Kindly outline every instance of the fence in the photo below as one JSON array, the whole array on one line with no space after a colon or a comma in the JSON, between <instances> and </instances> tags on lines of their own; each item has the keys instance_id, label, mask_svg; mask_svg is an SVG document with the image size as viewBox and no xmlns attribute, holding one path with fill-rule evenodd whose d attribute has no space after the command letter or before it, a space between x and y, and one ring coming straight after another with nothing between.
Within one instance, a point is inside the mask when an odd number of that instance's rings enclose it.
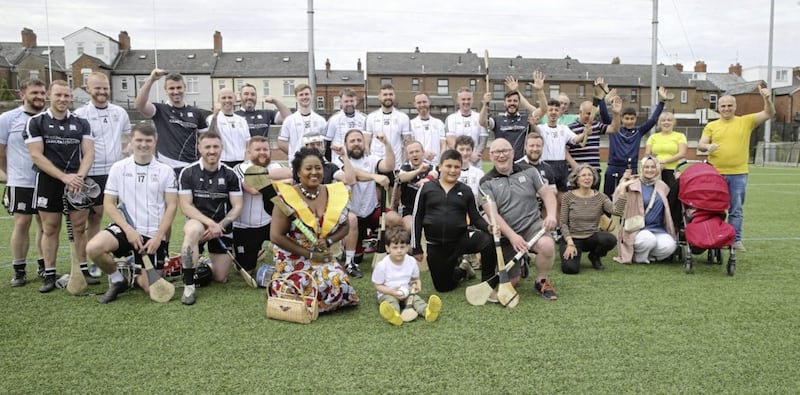
<instances>
[{"instance_id":1,"label":"fence","mask_svg":"<svg viewBox=\"0 0 800 395\"><path fill-rule=\"evenodd\" d=\"M770 143L760 142L756 145L754 160L755 165L760 166L800 166L800 143L796 142Z\"/></svg>"}]
</instances>

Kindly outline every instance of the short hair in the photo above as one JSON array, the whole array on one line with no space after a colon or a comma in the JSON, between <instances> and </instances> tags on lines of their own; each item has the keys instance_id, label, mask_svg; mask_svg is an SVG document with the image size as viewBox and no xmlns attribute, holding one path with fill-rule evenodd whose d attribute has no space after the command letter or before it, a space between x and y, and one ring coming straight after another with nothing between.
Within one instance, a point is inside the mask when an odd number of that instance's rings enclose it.
<instances>
[{"instance_id":1,"label":"short hair","mask_svg":"<svg viewBox=\"0 0 800 395\"><path fill-rule=\"evenodd\" d=\"M405 147L406 151L411 145L418 144L423 151L424 151L424 147L423 145L420 141L416 140L409 140L405 145Z\"/></svg>"},{"instance_id":2,"label":"short hair","mask_svg":"<svg viewBox=\"0 0 800 395\"><path fill-rule=\"evenodd\" d=\"M446 149L441 155L440 160L440 164L444 163L445 160L457 160L458 162L463 164L462 158L461 154L457 151L453 149Z\"/></svg>"},{"instance_id":3,"label":"short hair","mask_svg":"<svg viewBox=\"0 0 800 395\"><path fill-rule=\"evenodd\" d=\"M629 107L625 108L621 116L630 115L636 116L637 114L636 109L633 107Z\"/></svg>"},{"instance_id":4,"label":"short hair","mask_svg":"<svg viewBox=\"0 0 800 395\"><path fill-rule=\"evenodd\" d=\"M410 231L401 226L393 226L385 230L384 244L388 246L392 244L410 244L411 235Z\"/></svg>"},{"instance_id":5,"label":"short hair","mask_svg":"<svg viewBox=\"0 0 800 395\"><path fill-rule=\"evenodd\" d=\"M362 139L363 137L363 133L361 130L357 129L351 129L345 134L344 141L346 142L350 134L351 135L353 133L358 133L362 135Z\"/></svg>"},{"instance_id":6,"label":"short hair","mask_svg":"<svg viewBox=\"0 0 800 395\"><path fill-rule=\"evenodd\" d=\"M473 93L472 89L468 87L461 87L457 90L457 94L459 94L463 92L466 92Z\"/></svg>"},{"instance_id":7,"label":"short hair","mask_svg":"<svg viewBox=\"0 0 800 395\"><path fill-rule=\"evenodd\" d=\"M25 91L29 87L34 86L43 87L47 85L42 81L38 79L34 78L30 78L22 81L19 86L20 91Z\"/></svg>"},{"instance_id":8,"label":"short hair","mask_svg":"<svg viewBox=\"0 0 800 395\"><path fill-rule=\"evenodd\" d=\"M165 81L168 80L173 81L180 82L185 84L184 79L182 75L178 73L170 73L165 77ZM165 86L166 88L166 83Z\"/></svg>"},{"instance_id":9,"label":"short hair","mask_svg":"<svg viewBox=\"0 0 800 395\"><path fill-rule=\"evenodd\" d=\"M156 138L157 134L156 130L152 125L144 123L145 124L136 124L132 127L131 132L131 134L138 132L146 136L151 136Z\"/></svg>"},{"instance_id":10,"label":"short hair","mask_svg":"<svg viewBox=\"0 0 800 395\"><path fill-rule=\"evenodd\" d=\"M534 132L530 132L526 137L526 143L527 141L527 140L536 139L542 140L543 142L543 138L540 133Z\"/></svg>"},{"instance_id":11,"label":"short hair","mask_svg":"<svg viewBox=\"0 0 800 395\"><path fill-rule=\"evenodd\" d=\"M561 102L559 100L552 98L547 101L547 105L550 106L554 106L559 107L561 106Z\"/></svg>"},{"instance_id":12,"label":"short hair","mask_svg":"<svg viewBox=\"0 0 800 395\"><path fill-rule=\"evenodd\" d=\"M422 92L418 92L414 93L414 98L415 100L416 96L423 95L429 100L430 100L430 96L427 92L421 91Z\"/></svg>"},{"instance_id":13,"label":"short hair","mask_svg":"<svg viewBox=\"0 0 800 395\"><path fill-rule=\"evenodd\" d=\"M302 83L298 85L297 85L294 90L295 95L304 90L307 89L311 90L311 88L308 84Z\"/></svg>"},{"instance_id":14,"label":"short hair","mask_svg":"<svg viewBox=\"0 0 800 395\"><path fill-rule=\"evenodd\" d=\"M357 95L355 91L353 89L349 88L344 88L346 89L342 89L339 95L341 97L347 96L352 97L356 97Z\"/></svg>"},{"instance_id":15,"label":"short hair","mask_svg":"<svg viewBox=\"0 0 800 395\"><path fill-rule=\"evenodd\" d=\"M240 85L239 91L241 93L245 87L246 89L247 87L252 88L257 91L255 86L249 83L246 83L241 86Z\"/></svg>"},{"instance_id":16,"label":"short hair","mask_svg":"<svg viewBox=\"0 0 800 395\"><path fill-rule=\"evenodd\" d=\"M90 78L92 77L96 77L101 78L107 81L108 81L108 76L104 73L99 71L95 71L91 73L90 73L88 77Z\"/></svg>"},{"instance_id":17,"label":"short hair","mask_svg":"<svg viewBox=\"0 0 800 395\"><path fill-rule=\"evenodd\" d=\"M599 176L597 170L589 164L579 164L569 175L568 179L570 184L574 186L578 186L578 180L579 176L583 169L587 169L591 170L591 172L593 179L592 185L596 185L599 181Z\"/></svg>"},{"instance_id":18,"label":"short hair","mask_svg":"<svg viewBox=\"0 0 800 395\"><path fill-rule=\"evenodd\" d=\"M520 95L518 91L510 91L505 93L504 98L505 99L511 96L515 95L519 97L520 97Z\"/></svg>"},{"instance_id":19,"label":"short hair","mask_svg":"<svg viewBox=\"0 0 800 395\"><path fill-rule=\"evenodd\" d=\"M269 141L266 137L259 135L255 135L257 136L253 136L248 140L247 144L247 148L250 148L252 144L257 143L268 143Z\"/></svg>"},{"instance_id":20,"label":"short hair","mask_svg":"<svg viewBox=\"0 0 800 395\"><path fill-rule=\"evenodd\" d=\"M55 86L64 86L68 88L69 88L69 86L67 82L59 79L60 80L56 80L52 81L48 89L49 90L53 88Z\"/></svg>"},{"instance_id":21,"label":"short hair","mask_svg":"<svg viewBox=\"0 0 800 395\"><path fill-rule=\"evenodd\" d=\"M380 90L393 90L393 92L395 88L394 87L391 83L386 83L382 85L381 84Z\"/></svg>"},{"instance_id":22,"label":"short hair","mask_svg":"<svg viewBox=\"0 0 800 395\"><path fill-rule=\"evenodd\" d=\"M475 142L474 140L471 136L467 135L458 135L460 136L456 137L455 143L455 147L457 147L461 145L469 145L473 150L475 147Z\"/></svg>"},{"instance_id":23,"label":"short hair","mask_svg":"<svg viewBox=\"0 0 800 395\"><path fill-rule=\"evenodd\" d=\"M218 133L211 131L209 131L204 133L200 133L198 139L198 143L203 140L206 139L214 138L219 139L221 143L222 141L221 137Z\"/></svg>"},{"instance_id":24,"label":"short hair","mask_svg":"<svg viewBox=\"0 0 800 395\"><path fill-rule=\"evenodd\" d=\"M312 148L307 147L303 147L295 153L294 157L291 162L292 170L292 175L294 180L299 180L298 175L299 168L301 167L302 163L307 157L312 156L317 157L320 161L320 163L325 163L323 155L319 150Z\"/></svg>"}]
</instances>

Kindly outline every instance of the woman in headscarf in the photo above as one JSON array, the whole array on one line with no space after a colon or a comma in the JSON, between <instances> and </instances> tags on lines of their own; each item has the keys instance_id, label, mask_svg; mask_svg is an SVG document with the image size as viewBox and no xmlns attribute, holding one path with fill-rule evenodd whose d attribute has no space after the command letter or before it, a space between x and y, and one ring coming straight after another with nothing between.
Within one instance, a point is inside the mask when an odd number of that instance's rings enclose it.
<instances>
[{"instance_id":1,"label":"woman in headscarf","mask_svg":"<svg viewBox=\"0 0 800 395\"><path fill-rule=\"evenodd\" d=\"M661 171L658 159L648 154L640 162L641 168L639 172L639 177L627 174L614 192L615 214L620 215L622 220L618 236L618 256L613 259L620 263L628 264L632 262L649 264L651 260L663 260L669 257L674 251L676 247L676 233L668 201L669 187L660 179ZM642 225L638 230L632 225L640 220Z\"/></svg>"}]
</instances>

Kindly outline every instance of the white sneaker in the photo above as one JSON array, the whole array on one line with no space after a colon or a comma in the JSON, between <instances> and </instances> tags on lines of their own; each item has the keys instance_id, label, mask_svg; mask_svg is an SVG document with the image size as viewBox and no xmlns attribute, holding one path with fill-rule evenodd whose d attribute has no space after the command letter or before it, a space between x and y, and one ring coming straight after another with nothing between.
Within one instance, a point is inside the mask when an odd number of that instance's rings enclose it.
<instances>
[{"instance_id":1,"label":"white sneaker","mask_svg":"<svg viewBox=\"0 0 800 395\"><path fill-rule=\"evenodd\" d=\"M733 244L732 248L736 251L742 252L746 252L747 251L742 241L737 241Z\"/></svg>"}]
</instances>

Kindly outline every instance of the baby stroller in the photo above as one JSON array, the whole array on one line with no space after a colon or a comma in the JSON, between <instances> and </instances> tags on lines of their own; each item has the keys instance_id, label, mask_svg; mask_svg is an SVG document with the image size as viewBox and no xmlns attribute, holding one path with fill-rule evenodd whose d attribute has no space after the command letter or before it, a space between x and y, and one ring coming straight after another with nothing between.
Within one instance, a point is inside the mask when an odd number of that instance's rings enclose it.
<instances>
[{"instance_id":1,"label":"baby stroller","mask_svg":"<svg viewBox=\"0 0 800 395\"><path fill-rule=\"evenodd\" d=\"M679 245L687 273L693 273L693 254L697 255L707 250L707 263L722 265L722 259L721 248L729 248L729 257L727 265L727 272L729 276L733 276L735 272L736 260L735 252L732 246L735 240L735 229L725 221L727 211L730 205L730 198L726 180L708 163L697 163L688 167L680 176L678 198L682 204L683 218L683 226L679 232Z\"/></svg>"}]
</instances>

